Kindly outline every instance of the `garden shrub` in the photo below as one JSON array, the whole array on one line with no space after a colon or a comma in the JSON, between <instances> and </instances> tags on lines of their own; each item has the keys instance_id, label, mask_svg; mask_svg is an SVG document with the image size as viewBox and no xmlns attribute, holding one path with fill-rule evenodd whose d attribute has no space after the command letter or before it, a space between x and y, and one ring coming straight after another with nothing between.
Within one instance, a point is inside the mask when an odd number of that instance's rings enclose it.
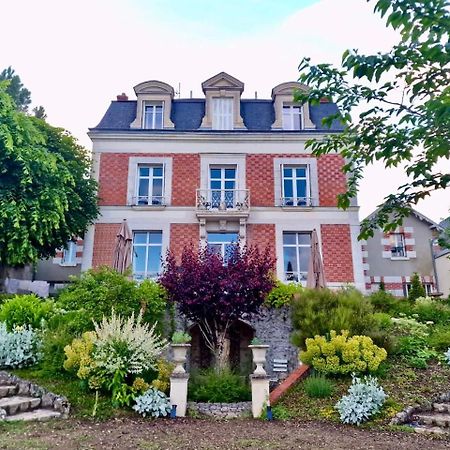
<instances>
[{"instance_id":1,"label":"garden shrub","mask_svg":"<svg viewBox=\"0 0 450 450\"><path fill-rule=\"evenodd\" d=\"M417 321L416 318L410 317L401 317L397 318L392 318L392 332L397 336L408 336L420 338L426 338L429 334L429 328L427 324L424 324Z\"/></svg>"},{"instance_id":2,"label":"garden shrub","mask_svg":"<svg viewBox=\"0 0 450 450\"><path fill-rule=\"evenodd\" d=\"M188 344L191 340L192 339L190 335L186 332L182 331L175 331L172 336L171 341L174 344Z\"/></svg>"},{"instance_id":3,"label":"garden shrub","mask_svg":"<svg viewBox=\"0 0 450 450\"><path fill-rule=\"evenodd\" d=\"M5 323L0 321L0 368L21 368L35 364L39 360L40 354L40 341L37 335L30 326L15 326L12 331L8 331Z\"/></svg>"},{"instance_id":4,"label":"garden shrub","mask_svg":"<svg viewBox=\"0 0 450 450\"><path fill-rule=\"evenodd\" d=\"M401 356L404 361L411 367L421 369L427 368L429 360L437 357L438 353L434 350L429 348L425 337L411 336L403 336L399 338L396 350L396 353Z\"/></svg>"},{"instance_id":5,"label":"garden shrub","mask_svg":"<svg viewBox=\"0 0 450 450\"><path fill-rule=\"evenodd\" d=\"M335 406L339 413L342 422L348 424L354 424L359 425L368 420L381 409L387 397L382 387L379 386L375 378L369 376L362 379L356 377L352 377L352 383L348 390L348 395L344 396Z\"/></svg>"},{"instance_id":6,"label":"garden shrub","mask_svg":"<svg viewBox=\"0 0 450 450\"><path fill-rule=\"evenodd\" d=\"M310 365L319 372L325 374L343 374L373 372L377 370L381 362L385 360L387 356L386 350L375 345L370 337L357 335L350 338L348 331L344 331L339 335L332 329L329 340L324 336L316 336L314 339L310 338L306 339L306 351L300 353L300 357L303 362Z\"/></svg>"},{"instance_id":7,"label":"garden shrub","mask_svg":"<svg viewBox=\"0 0 450 450\"><path fill-rule=\"evenodd\" d=\"M132 408L144 417L149 416L155 418L168 416L170 414L171 408L169 401L166 395L162 392L154 388L151 388L142 395L135 398L135 404Z\"/></svg>"},{"instance_id":8,"label":"garden shrub","mask_svg":"<svg viewBox=\"0 0 450 450\"><path fill-rule=\"evenodd\" d=\"M48 320L54 310L54 305L52 301L48 301L42 300L33 294L28 295L17 295L6 300L0 307L0 322L6 323L7 330L11 331L14 326L22 326L26 325L30 326L34 329L39 329L43 325L43 321Z\"/></svg>"},{"instance_id":9,"label":"garden shrub","mask_svg":"<svg viewBox=\"0 0 450 450\"><path fill-rule=\"evenodd\" d=\"M303 289L300 295L292 301L292 319L294 331L292 337L292 342L301 348L305 348L305 339L313 337L317 335L325 335L331 330L348 330L350 335L361 334L365 334L375 326L375 322L373 316L373 308L369 300L363 296L360 292L352 288L348 288L336 292L328 289Z\"/></svg>"},{"instance_id":10,"label":"garden shrub","mask_svg":"<svg viewBox=\"0 0 450 450\"><path fill-rule=\"evenodd\" d=\"M66 370L76 374L81 380L88 380L95 367L93 358L94 344L97 338L96 332L85 332L81 337L73 340L72 343L64 348L66 359L63 365Z\"/></svg>"},{"instance_id":11,"label":"garden shrub","mask_svg":"<svg viewBox=\"0 0 450 450\"><path fill-rule=\"evenodd\" d=\"M446 350L450 345L450 327L441 325L433 327L432 332L427 340L429 346L437 350L442 351Z\"/></svg>"},{"instance_id":12,"label":"garden shrub","mask_svg":"<svg viewBox=\"0 0 450 450\"><path fill-rule=\"evenodd\" d=\"M189 388L188 393L190 400L199 402L218 403L225 403L247 401L251 399L251 394L250 389L244 378L228 370L219 371L208 369L193 375L189 381Z\"/></svg>"},{"instance_id":13,"label":"garden shrub","mask_svg":"<svg viewBox=\"0 0 450 450\"><path fill-rule=\"evenodd\" d=\"M331 396L334 390L334 384L324 376L319 374L313 374L307 378L304 382L303 386L306 393L309 397L314 398L326 398Z\"/></svg>"},{"instance_id":14,"label":"garden shrub","mask_svg":"<svg viewBox=\"0 0 450 450\"><path fill-rule=\"evenodd\" d=\"M136 315L144 308L143 319L147 322L153 323L157 321L161 324L166 308L166 294L164 289L154 281L146 280L139 284L135 281L128 278L127 274L121 274L109 267L104 266L99 268L86 271L78 278L74 278L72 283L60 292L58 298L58 302L65 310L84 310L91 319L98 322L104 317L110 317L112 308L121 316L128 317L133 313Z\"/></svg>"},{"instance_id":15,"label":"garden shrub","mask_svg":"<svg viewBox=\"0 0 450 450\"><path fill-rule=\"evenodd\" d=\"M285 284L279 281L277 281L275 286L268 294L264 303L265 306L273 308L280 308L289 305L296 294L300 294L302 290L302 285L294 283L289 283Z\"/></svg>"},{"instance_id":16,"label":"garden shrub","mask_svg":"<svg viewBox=\"0 0 450 450\"><path fill-rule=\"evenodd\" d=\"M399 300L395 298L392 294L383 290L379 290L371 294L368 298L373 306L375 311L379 312L386 313L392 312L395 308Z\"/></svg>"},{"instance_id":17,"label":"garden shrub","mask_svg":"<svg viewBox=\"0 0 450 450\"><path fill-rule=\"evenodd\" d=\"M450 307L438 300L434 300L428 297L420 297L416 299L413 308L413 313L417 315L417 319L422 322L433 321L431 322L442 324L450 324Z\"/></svg>"},{"instance_id":18,"label":"garden shrub","mask_svg":"<svg viewBox=\"0 0 450 450\"><path fill-rule=\"evenodd\" d=\"M425 297L426 293L425 289L420 280L419 274L415 273L411 276L411 286L409 290L408 297L409 302L413 302L417 299L421 297Z\"/></svg>"},{"instance_id":19,"label":"garden shrub","mask_svg":"<svg viewBox=\"0 0 450 450\"><path fill-rule=\"evenodd\" d=\"M156 363L156 369L158 373L157 378L151 382L152 387L161 391L168 394L170 387L170 377L174 369L175 365L163 358L159 358Z\"/></svg>"}]
</instances>

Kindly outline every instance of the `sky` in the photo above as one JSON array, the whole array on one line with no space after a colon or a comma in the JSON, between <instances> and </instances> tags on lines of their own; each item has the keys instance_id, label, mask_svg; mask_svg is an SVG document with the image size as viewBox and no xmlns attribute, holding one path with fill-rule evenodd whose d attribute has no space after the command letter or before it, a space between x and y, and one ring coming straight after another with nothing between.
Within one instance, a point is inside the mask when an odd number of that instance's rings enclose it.
<instances>
[{"instance_id":1,"label":"sky","mask_svg":"<svg viewBox=\"0 0 450 450\"><path fill-rule=\"evenodd\" d=\"M282 82L296 80L298 76L298 64L303 56L310 56L313 62L338 64L342 54L347 48L356 48L365 53L388 50L398 38L373 11L374 1L352 0L91 0L64 1L57 0L16 0L2 5L2 25L0 29L0 70L11 65L32 94L33 105L44 105L49 123L66 128L88 148L92 147L86 131L98 123L111 101L122 92L134 99L133 85L154 78L169 83L184 97L202 97L201 82L224 70L245 83L243 98L254 98L256 90L259 98L270 98L271 88ZM360 218L369 215L384 198L408 179L401 168L388 170L379 164L366 168L359 195ZM436 221L449 216L450 196L448 190L437 192L416 206L419 211ZM439 161L439 170L450 172L450 161Z\"/></svg>"}]
</instances>

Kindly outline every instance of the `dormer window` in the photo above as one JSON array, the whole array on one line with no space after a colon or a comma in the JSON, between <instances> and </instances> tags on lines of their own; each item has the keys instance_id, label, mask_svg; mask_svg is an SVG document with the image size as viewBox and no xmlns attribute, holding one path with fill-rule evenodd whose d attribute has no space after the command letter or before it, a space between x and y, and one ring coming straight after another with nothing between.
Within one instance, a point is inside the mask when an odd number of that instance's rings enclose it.
<instances>
[{"instance_id":1,"label":"dormer window","mask_svg":"<svg viewBox=\"0 0 450 450\"><path fill-rule=\"evenodd\" d=\"M302 123L303 122L302 107L298 105L283 104L283 112L282 121L284 130L300 130L303 128Z\"/></svg>"},{"instance_id":2,"label":"dormer window","mask_svg":"<svg viewBox=\"0 0 450 450\"><path fill-rule=\"evenodd\" d=\"M225 97L221 97L219 98L212 98L213 106L213 112L212 129L217 130L233 130L233 98Z\"/></svg>"},{"instance_id":3,"label":"dormer window","mask_svg":"<svg viewBox=\"0 0 450 450\"><path fill-rule=\"evenodd\" d=\"M144 102L143 121L143 128L148 129L163 129L163 102Z\"/></svg>"}]
</instances>

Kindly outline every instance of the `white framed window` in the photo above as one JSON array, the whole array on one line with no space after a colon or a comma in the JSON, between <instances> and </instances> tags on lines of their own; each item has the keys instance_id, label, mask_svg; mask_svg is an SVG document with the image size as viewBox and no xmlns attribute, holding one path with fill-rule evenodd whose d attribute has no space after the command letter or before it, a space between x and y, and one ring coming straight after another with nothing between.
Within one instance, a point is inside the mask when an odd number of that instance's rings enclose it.
<instances>
[{"instance_id":1,"label":"white framed window","mask_svg":"<svg viewBox=\"0 0 450 450\"><path fill-rule=\"evenodd\" d=\"M137 182L136 191L137 193L135 203L137 205L165 205L163 193L164 189L164 165L158 165L138 164L137 169Z\"/></svg>"},{"instance_id":2,"label":"white framed window","mask_svg":"<svg viewBox=\"0 0 450 450\"><path fill-rule=\"evenodd\" d=\"M311 206L310 180L309 179L309 169L308 165L281 165L282 175L282 206Z\"/></svg>"},{"instance_id":3,"label":"white framed window","mask_svg":"<svg viewBox=\"0 0 450 450\"><path fill-rule=\"evenodd\" d=\"M61 261L61 265L70 266L75 266L76 264L76 252L77 246L76 242L75 242L71 240L67 242L66 248L63 249Z\"/></svg>"},{"instance_id":4,"label":"white framed window","mask_svg":"<svg viewBox=\"0 0 450 450\"><path fill-rule=\"evenodd\" d=\"M144 102L143 109L143 128L148 129L163 129L163 113L164 115L163 106L163 102Z\"/></svg>"},{"instance_id":5,"label":"white framed window","mask_svg":"<svg viewBox=\"0 0 450 450\"><path fill-rule=\"evenodd\" d=\"M299 130L303 129L303 122L302 105L289 105L283 104L283 109L282 122L284 130Z\"/></svg>"},{"instance_id":6,"label":"white framed window","mask_svg":"<svg viewBox=\"0 0 450 450\"><path fill-rule=\"evenodd\" d=\"M236 179L237 170L236 166L230 165L228 166L210 166L209 176L210 200L212 208L220 208L222 205L226 208L234 208L235 206L236 189L237 177Z\"/></svg>"},{"instance_id":7,"label":"white framed window","mask_svg":"<svg viewBox=\"0 0 450 450\"><path fill-rule=\"evenodd\" d=\"M423 286L425 290L426 296L430 296L433 292L433 285L430 283L422 283ZM404 297L408 297L409 293L409 291L411 288L411 283L407 282L409 283L404 283L403 286Z\"/></svg>"},{"instance_id":8,"label":"white framed window","mask_svg":"<svg viewBox=\"0 0 450 450\"><path fill-rule=\"evenodd\" d=\"M237 233L207 233L207 246L208 250L219 255L223 259L225 266L227 263L229 258L233 256L237 246L239 237Z\"/></svg>"},{"instance_id":9,"label":"white framed window","mask_svg":"<svg viewBox=\"0 0 450 450\"><path fill-rule=\"evenodd\" d=\"M306 282L309 264L311 249L311 232L283 232L283 255L284 275L285 281Z\"/></svg>"},{"instance_id":10,"label":"white framed window","mask_svg":"<svg viewBox=\"0 0 450 450\"><path fill-rule=\"evenodd\" d=\"M405 238L403 233L391 233L390 236L391 256L392 258L401 257L407 257L406 247L405 242Z\"/></svg>"},{"instance_id":11,"label":"white framed window","mask_svg":"<svg viewBox=\"0 0 450 450\"><path fill-rule=\"evenodd\" d=\"M137 280L143 280L147 278L155 278L159 275L161 268L162 238L162 231L135 231L133 234L133 278Z\"/></svg>"},{"instance_id":12,"label":"white framed window","mask_svg":"<svg viewBox=\"0 0 450 450\"><path fill-rule=\"evenodd\" d=\"M219 98L212 98L213 112L212 129L217 130L233 130L233 103L234 99L226 97L221 97Z\"/></svg>"}]
</instances>

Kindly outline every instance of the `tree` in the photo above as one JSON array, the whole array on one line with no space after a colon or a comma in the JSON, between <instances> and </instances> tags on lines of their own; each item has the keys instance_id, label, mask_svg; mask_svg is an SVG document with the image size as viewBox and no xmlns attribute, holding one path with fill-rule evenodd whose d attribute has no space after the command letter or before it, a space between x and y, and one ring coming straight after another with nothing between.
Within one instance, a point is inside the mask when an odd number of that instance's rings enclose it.
<instances>
[{"instance_id":1,"label":"tree","mask_svg":"<svg viewBox=\"0 0 450 450\"><path fill-rule=\"evenodd\" d=\"M228 365L229 353L229 345L228 332L231 325L239 319L257 314L267 295L276 283L273 276L274 260L269 254L267 249L263 254L255 247L241 249L236 249L235 254L230 257L225 265L221 257L211 251L203 250L195 251L191 248L184 248L179 265L172 253L168 253L163 274L160 279L160 283L165 287L168 293L169 300L176 304L181 314L198 325L208 347L214 355L217 369L222 369Z\"/></svg>"},{"instance_id":2,"label":"tree","mask_svg":"<svg viewBox=\"0 0 450 450\"><path fill-rule=\"evenodd\" d=\"M34 108L33 107L33 112L35 117L41 119L45 120L47 117L45 110L45 109L42 105Z\"/></svg>"},{"instance_id":3,"label":"tree","mask_svg":"<svg viewBox=\"0 0 450 450\"><path fill-rule=\"evenodd\" d=\"M386 197L377 214L362 223L361 238L372 237L375 229L382 226L386 232L394 230L410 212L411 207L437 189L443 189L450 183L450 174L439 171L440 158L450 158L450 50L449 46L450 12L448 0L376 0L375 12L387 17L387 25L400 31L401 39L389 52L372 55L362 55L356 50L347 50L342 57L342 68L335 68L328 64L310 65L310 58L303 59L299 66L301 82L308 84L312 88L307 92L296 93L296 100L316 104L323 98L333 99L339 108L339 112L324 119L322 123L330 125L334 119L341 121L345 127L343 133L331 134L322 140L309 140L306 145L317 155L338 152L347 160L343 170L349 175L347 192L338 196L339 207L347 208L355 195L365 166L379 160L388 168L405 165L406 174L413 180L399 187L398 191ZM356 123L352 123L350 114L357 107L363 108Z\"/></svg>"},{"instance_id":4,"label":"tree","mask_svg":"<svg viewBox=\"0 0 450 450\"><path fill-rule=\"evenodd\" d=\"M408 293L408 300L412 302L413 302L418 298L423 297L427 296L426 295L425 289L420 280L420 276L416 273L415 272L411 278L411 286Z\"/></svg>"},{"instance_id":5,"label":"tree","mask_svg":"<svg viewBox=\"0 0 450 450\"><path fill-rule=\"evenodd\" d=\"M0 82L6 80L10 81L6 91L12 98L18 110L25 113L28 109L28 107L31 103L31 92L24 87L19 76L15 73L14 69L10 66L8 68L3 70L0 74Z\"/></svg>"},{"instance_id":6,"label":"tree","mask_svg":"<svg viewBox=\"0 0 450 450\"><path fill-rule=\"evenodd\" d=\"M13 100L7 93L7 82L0 82L0 266L20 266L51 256L69 240L76 236L82 236L89 224L93 223L98 214L96 198L97 183L90 177L91 162L87 151L67 132L62 129L53 127L42 120L28 116L16 110Z\"/></svg>"}]
</instances>

